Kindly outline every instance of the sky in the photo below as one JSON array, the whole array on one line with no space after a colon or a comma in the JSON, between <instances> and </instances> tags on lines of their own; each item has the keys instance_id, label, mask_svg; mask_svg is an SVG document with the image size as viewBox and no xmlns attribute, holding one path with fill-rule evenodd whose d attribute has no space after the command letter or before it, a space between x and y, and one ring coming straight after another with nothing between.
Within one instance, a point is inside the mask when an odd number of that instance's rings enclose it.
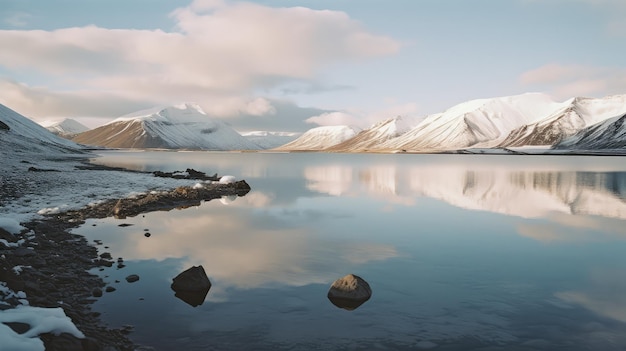
<instances>
[{"instance_id":1,"label":"sky","mask_svg":"<svg viewBox=\"0 0 626 351\"><path fill-rule=\"evenodd\" d=\"M473 99L542 92L559 102L575 96L600 97L626 92L626 0L271 0L249 1L213 0L56 0L0 0L0 103L37 121L70 117L92 128L141 109L187 102L198 103L209 116L223 119L237 130L303 131L321 125L352 125L365 128L381 120L399 115L413 121Z\"/></svg>"}]
</instances>

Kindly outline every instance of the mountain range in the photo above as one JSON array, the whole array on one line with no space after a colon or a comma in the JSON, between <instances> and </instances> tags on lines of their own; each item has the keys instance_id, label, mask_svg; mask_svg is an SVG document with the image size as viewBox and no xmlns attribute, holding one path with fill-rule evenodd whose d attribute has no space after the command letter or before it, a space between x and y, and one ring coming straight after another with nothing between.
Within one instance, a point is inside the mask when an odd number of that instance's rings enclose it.
<instances>
[{"instance_id":1,"label":"mountain range","mask_svg":"<svg viewBox=\"0 0 626 351\"><path fill-rule=\"evenodd\" d=\"M353 126L326 126L313 128L303 133L257 131L240 134L223 121L210 117L196 104L186 103L140 111L120 117L98 128L81 132L85 127L72 120L67 119L55 125L49 125L48 129L81 144L117 148L146 148L224 150L324 151L329 152L442 152L462 150L485 150L489 152L519 148L566 150L626 149L626 128L623 124L626 113L626 94L597 98L576 97L558 103L545 94L528 93L520 95L474 100L456 105L443 112L430 115L413 125L398 116L381 121L364 130Z\"/></svg>"},{"instance_id":2,"label":"mountain range","mask_svg":"<svg viewBox=\"0 0 626 351\"><path fill-rule=\"evenodd\" d=\"M222 150L257 150L261 149L258 145L248 140L222 121L211 118L197 105L188 103L178 105L155 108L141 111L118 118L102 126L77 135L72 140L78 143L89 145L117 148L156 148L179 149Z\"/></svg>"},{"instance_id":3,"label":"mountain range","mask_svg":"<svg viewBox=\"0 0 626 351\"><path fill-rule=\"evenodd\" d=\"M529 93L521 95L468 101L455 106L442 113L430 115L414 126L399 125L401 119L392 118L374 125L351 138L321 150L315 139L304 140L304 135L290 144L282 146L280 150L290 150L295 144L298 150L308 149L341 152L394 152L398 151L421 152L437 152L473 148L550 147L554 146L559 149L598 148L626 148L626 136L620 133L600 132L593 128L614 118L626 114L626 95L616 95L598 99L577 97L561 102L556 102L546 95L537 93ZM617 129L614 125L604 128L610 130ZM582 132L576 141L569 140ZM325 134L324 138L331 140L331 136ZM610 137L612 140L596 140Z\"/></svg>"}]
</instances>

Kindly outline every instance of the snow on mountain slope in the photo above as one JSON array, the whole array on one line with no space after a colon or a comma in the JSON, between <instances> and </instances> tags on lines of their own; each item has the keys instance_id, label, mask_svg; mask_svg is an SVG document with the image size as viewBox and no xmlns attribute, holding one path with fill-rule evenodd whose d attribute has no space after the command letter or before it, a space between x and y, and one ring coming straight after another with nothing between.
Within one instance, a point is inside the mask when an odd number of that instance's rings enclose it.
<instances>
[{"instance_id":1,"label":"snow on mountain slope","mask_svg":"<svg viewBox=\"0 0 626 351\"><path fill-rule=\"evenodd\" d=\"M382 149L429 150L448 150L465 148L473 146L489 147L497 145L501 141L514 129L522 125L532 123L552 113L561 105L554 102L546 95L537 93L530 93L514 96L474 100L457 105L442 113L429 116L416 127L399 137L383 143L377 148Z\"/></svg>"},{"instance_id":2,"label":"snow on mountain slope","mask_svg":"<svg viewBox=\"0 0 626 351\"><path fill-rule=\"evenodd\" d=\"M529 125L522 126L512 131L509 135L499 146L504 147L512 147L530 145L552 145L570 136L575 134L580 130L586 127L616 116L626 113L626 95L616 95L598 99L577 97L564 102L561 107L556 112L537 122Z\"/></svg>"},{"instance_id":3,"label":"snow on mountain slope","mask_svg":"<svg viewBox=\"0 0 626 351\"><path fill-rule=\"evenodd\" d=\"M346 126L321 126L309 130L293 141L275 149L275 150L288 151L322 150L332 146L338 144L355 136L360 131L356 127Z\"/></svg>"},{"instance_id":4,"label":"snow on mountain slope","mask_svg":"<svg viewBox=\"0 0 626 351\"><path fill-rule=\"evenodd\" d=\"M36 152L41 152L46 153L50 152L73 153L81 152L82 147L71 141L58 137L40 125L5 106L0 103L0 153L11 151L15 153Z\"/></svg>"},{"instance_id":5,"label":"snow on mountain slope","mask_svg":"<svg viewBox=\"0 0 626 351\"><path fill-rule=\"evenodd\" d=\"M253 131L249 132L241 133L245 138L259 146L262 149L272 149L286 144L294 140L299 137L303 133L291 132L281 132L259 131Z\"/></svg>"},{"instance_id":6,"label":"snow on mountain slope","mask_svg":"<svg viewBox=\"0 0 626 351\"><path fill-rule=\"evenodd\" d=\"M73 140L84 144L120 148L160 148L183 149L218 150L258 150L260 147L242 136L223 122L208 117L198 105L187 103L168 107L161 107L140 111L120 117L105 125L77 135Z\"/></svg>"},{"instance_id":7,"label":"snow on mountain slope","mask_svg":"<svg viewBox=\"0 0 626 351\"><path fill-rule=\"evenodd\" d=\"M622 149L626 148L626 114L612 118L586 128L554 145L554 149L569 149L584 150L607 149Z\"/></svg>"},{"instance_id":8,"label":"snow on mountain slope","mask_svg":"<svg viewBox=\"0 0 626 351\"><path fill-rule=\"evenodd\" d=\"M68 137L70 138L78 134L89 130L90 129L74 119L66 118L60 121L47 121L41 122L41 125L47 129L54 134L63 137Z\"/></svg>"},{"instance_id":9,"label":"snow on mountain slope","mask_svg":"<svg viewBox=\"0 0 626 351\"><path fill-rule=\"evenodd\" d=\"M342 152L355 151L366 151L367 149L374 148L381 143L397 137L410 130L410 126L400 117L396 117L385 120L374 125L369 129L361 131L354 137L326 149L328 151L338 151Z\"/></svg>"}]
</instances>

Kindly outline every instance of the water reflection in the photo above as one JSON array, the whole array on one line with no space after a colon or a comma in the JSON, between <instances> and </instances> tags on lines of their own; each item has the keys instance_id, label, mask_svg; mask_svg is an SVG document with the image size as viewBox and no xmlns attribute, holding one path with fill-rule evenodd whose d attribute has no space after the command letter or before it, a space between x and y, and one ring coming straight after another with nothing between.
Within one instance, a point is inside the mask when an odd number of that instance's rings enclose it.
<instances>
[{"instance_id":1,"label":"water reflection","mask_svg":"<svg viewBox=\"0 0 626 351\"><path fill-rule=\"evenodd\" d=\"M325 283L343 267L352 267L372 261L385 260L399 255L393 245L370 242L348 243L340 239L326 239L318 236L309 228L296 225L285 220L282 213L276 214L265 211L255 211L258 207L271 201L271 197L258 192L253 192L248 195L228 202L228 206L213 201L199 207L170 212L166 217L159 213L149 213L139 217L125 219L125 222L135 223L124 232L108 233L114 224L83 227L81 233L93 238L107 237L106 243L116 255L124 257L124 261L180 259L179 267L203 265L214 284L209 300L220 301L227 299L229 288L248 289L276 285L302 286L313 283ZM150 229L151 237L147 238L141 233L130 234L134 227ZM308 219L314 221L320 217Z\"/></svg>"},{"instance_id":2,"label":"water reflection","mask_svg":"<svg viewBox=\"0 0 626 351\"><path fill-rule=\"evenodd\" d=\"M335 196L363 193L394 203L412 204L420 197L435 198L465 209L486 211L527 218L547 218L556 213L575 215L591 215L612 218L626 219L626 172L612 172L536 171L522 171L505 167L498 167L469 169L464 165L437 164L427 166L393 165L353 167L348 165L317 166L305 168L304 175L308 182L308 189Z\"/></svg>"},{"instance_id":3,"label":"water reflection","mask_svg":"<svg viewBox=\"0 0 626 351\"><path fill-rule=\"evenodd\" d=\"M626 272L619 270L610 270L608 271L595 271L590 274L586 286L579 290L574 290L557 292L555 295L564 301L579 305L602 316L621 322L626 323Z\"/></svg>"},{"instance_id":4,"label":"water reflection","mask_svg":"<svg viewBox=\"0 0 626 351\"><path fill-rule=\"evenodd\" d=\"M121 228L104 220L81 228L81 235L91 231L90 238L104 239L114 256L123 256L131 271L146 262L156 273L142 273L142 280L105 296L97 303L112 301L128 307L129 294L147 284L167 287L163 296L135 293L142 301L147 321L128 321L128 310L121 307L119 324L137 324L135 335L149 344L156 339L164 349L206 349L210 347L229 349L371 349L373 345L388 349L507 350L624 350L626 345L625 277L618 268L626 265L625 168L616 158L553 158L433 155L191 154L174 169L190 166L209 173L249 174L252 191L244 197L203 203L199 207L131 219L136 226ZM376 296L350 314L338 309L325 296L332 281L349 271L367 278L376 289ZM187 266L203 264L213 284L204 304L194 309L172 297L168 280ZM170 160L163 158L148 168L165 169ZM151 238L143 237L143 228L150 229Z\"/></svg>"}]
</instances>

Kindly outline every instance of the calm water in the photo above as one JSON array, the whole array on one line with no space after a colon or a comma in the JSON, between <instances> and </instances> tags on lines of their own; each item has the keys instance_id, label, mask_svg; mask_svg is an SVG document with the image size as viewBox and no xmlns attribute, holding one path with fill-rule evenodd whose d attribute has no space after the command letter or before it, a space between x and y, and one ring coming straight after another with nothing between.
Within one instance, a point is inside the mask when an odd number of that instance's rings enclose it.
<instances>
[{"instance_id":1,"label":"calm water","mask_svg":"<svg viewBox=\"0 0 626 351\"><path fill-rule=\"evenodd\" d=\"M99 248L125 260L126 268L111 267L99 273L118 290L105 294L94 306L111 326L134 325L133 340L163 350L306 350L317 349L340 350L626 350L626 158L616 157L560 157L542 156L278 154L186 152L108 152L96 162L135 169L173 171L190 167L209 173L230 174L247 180L253 190L245 197L214 200L193 208L151 213L128 219L91 220L74 232L104 241ZM325 296L332 282L350 272L368 280L373 292L372 298L353 312L335 307ZM174 296L170 280L184 269L202 264L213 284L203 304L195 308ZM132 285L123 278L134 273L142 278Z\"/></svg>"}]
</instances>

